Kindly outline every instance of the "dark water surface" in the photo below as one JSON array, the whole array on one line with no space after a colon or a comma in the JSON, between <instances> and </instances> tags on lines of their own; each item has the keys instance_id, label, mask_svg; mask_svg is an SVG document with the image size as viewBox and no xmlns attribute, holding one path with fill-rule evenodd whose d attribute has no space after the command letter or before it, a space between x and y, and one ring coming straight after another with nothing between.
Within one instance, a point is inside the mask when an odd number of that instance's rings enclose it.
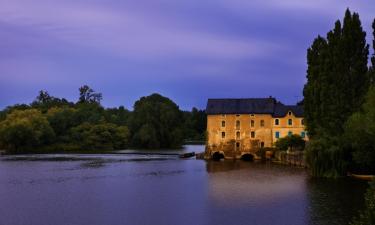
<instances>
[{"instance_id":1,"label":"dark water surface","mask_svg":"<svg viewBox=\"0 0 375 225\"><path fill-rule=\"evenodd\" d=\"M213 162L191 159L183 160L171 155L50 155L0 156L0 225L152 225L243 225L247 224L258 225L304 225L345 225L363 204L363 194L367 186L365 182L343 179L336 180L324 179L310 179L304 170L279 165L243 162L239 161ZM203 151L204 146L186 146L185 151Z\"/></svg>"}]
</instances>

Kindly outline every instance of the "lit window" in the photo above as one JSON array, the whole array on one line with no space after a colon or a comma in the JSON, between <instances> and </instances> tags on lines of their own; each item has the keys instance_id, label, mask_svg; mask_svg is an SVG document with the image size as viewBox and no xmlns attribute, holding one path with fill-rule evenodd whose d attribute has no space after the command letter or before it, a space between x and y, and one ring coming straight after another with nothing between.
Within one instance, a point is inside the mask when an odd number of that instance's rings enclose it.
<instances>
[{"instance_id":1,"label":"lit window","mask_svg":"<svg viewBox=\"0 0 375 225\"><path fill-rule=\"evenodd\" d=\"M237 120L236 123L236 129L240 129L240 121Z\"/></svg>"},{"instance_id":2,"label":"lit window","mask_svg":"<svg viewBox=\"0 0 375 225\"><path fill-rule=\"evenodd\" d=\"M301 124L304 125L304 119L301 119Z\"/></svg>"},{"instance_id":3,"label":"lit window","mask_svg":"<svg viewBox=\"0 0 375 225\"><path fill-rule=\"evenodd\" d=\"M275 125L279 125L279 119L275 119Z\"/></svg>"},{"instance_id":4,"label":"lit window","mask_svg":"<svg viewBox=\"0 0 375 225\"><path fill-rule=\"evenodd\" d=\"M292 136L293 133L290 131L288 132L288 136Z\"/></svg>"},{"instance_id":5,"label":"lit window","mask_svg":"<svg viewBox=\"0 0 375 225\"><path fill-rule=\"evenodd\" d=\"M240 132L236 132L236 139L240 139Z\"/></svg>"},{"instance_id":6,"label":"lit window","mask_svg":"<svg viewBox=\"0 0 375 225\"><path fill-rule=\"evenodd\" d=\"M225 125L225 121L222 121L221 126L224 127L225 127L226 123Z\"/></svg>"},{"instance_id":7,"label":"lit window","mask_svg":"<svg viewBox=\"0 0 375 225\"><path fill-rule=\"evenodd\" d=\"M260 126L263 127L264 127L264 120L261 120L260 122Z\"/></svg>"},{"instance_id":8,"label":"lit window","mask_svg":"<svg viewBox=\"0 0 375 225\"><path fill-rule=\"evenodd\" d=\"M255 125L255 121L253 120L251 120L251 127L254 127Z\"/></svg>"},{"instance_id":9,"label":"lit window","mask_svg":"<svg viewBox=\"0 0 375 225\"><path fill-rule=\"evenodd\" d=\"M292 119L288 119L288 125L290 125L291 127L292 123Z\"/></svg>"},{"instance_id":10,"label":"lit window","mask_svg":"<svg viewBox=\"0 0 375 225\"><path fill-rule=\"evenodd\" d=\"M305 132L301 132L301 137L304 138L305 138L306 134Z\"/></svg>"},{"instance_id":11,"label":"lit window","mask_svg":"<svg viewBox=\"0 0 375 225\"><path fill-rule=\"evenodd\" d=\"M225 132L222 132L221 134L222 138L225 138Z\"/></svg>"},{"instance_id":12,"label":"lit window","mask_svg":"<svg viewBox=\"0 0 375 225\"><path fill-rule=\"evenodd\" d=\"M251 133L251 138L255 138L255 132L253 130Z\"/></svg>"},{"instance_id":13,"label":"lit window","mask_svg":"<svg viewBox=\"0 0 375 225\"><path fill-rule=\"evenodd\" d=\"M278 132L275 132L275 138L277 138L277 140L280 136L280 132L276 131Z\"/></svg>"}]
</instances>

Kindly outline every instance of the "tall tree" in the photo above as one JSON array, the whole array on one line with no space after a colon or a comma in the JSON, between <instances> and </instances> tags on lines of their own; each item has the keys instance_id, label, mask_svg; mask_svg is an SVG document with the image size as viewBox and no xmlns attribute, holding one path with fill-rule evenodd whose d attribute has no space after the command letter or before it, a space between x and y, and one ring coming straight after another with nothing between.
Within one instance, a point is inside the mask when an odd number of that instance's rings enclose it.
<instances>
[{"instance_id":1,"label":"tall tree","mask_svg":"<svg viewBox=\"0 0 375 225\"><path fill-rule=\"evenodd\" d=\"M84 85L79 88L79 103L95 103L100 104L100 102L102 99L102 94L100 93L95 92L94 90L87 85Z\"/></svg>"},{"instance_id":2,"label":"tall tree","mask_svg":"<svg viewBox=\"0 0 375 225\"><path fill-rule=\"evenodd\" d=\"M313 172L321 173L313 175L329 174L335 176L344 172L347 161L346 154L340 146L340 139L344 132L344 126L346 121L352 114L360 109L370 84L370 79L367 66L369 50L369 46L366 42L366 33L363 31L358 13L351 13L347 8L343 22L336 21L334 29L328 32L326 38L318 37L313 44L308 50L307 57L308 64L307 75L307 82L304 88L304 100L305 118L308 132L312 143L308 146L307 157Z\"/></svg>"},{"instance_id":3,"label":"tall tree","mask_svg":"<svg viewBox=\"0 0 375 225\"><path fill-rule=\"evenodd\" d=\"M336 21L334 29L327 34L327 38L318 37L313 44L308 50L307 57L308 61L307 80L304 90L305 103L304 105L306 116L307 129L312 137L320 132L329 135L336 135L343 132L344 124L348 117L359 109L363 102L370 83L367 64L368 60L369 47L366 43L366 33L363 31L358 13L352 13L347 9L342 26L340 21Z\"/></svg>"}]
</instances>

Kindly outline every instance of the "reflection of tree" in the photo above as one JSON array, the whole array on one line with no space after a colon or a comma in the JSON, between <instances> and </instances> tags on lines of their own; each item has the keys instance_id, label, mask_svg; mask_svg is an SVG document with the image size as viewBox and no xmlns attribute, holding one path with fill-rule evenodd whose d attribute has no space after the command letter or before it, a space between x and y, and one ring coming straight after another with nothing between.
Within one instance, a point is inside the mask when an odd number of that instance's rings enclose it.
<instances>
[{"instance_id":1,"label":"reflection of tree","mask_svg":"<svg viewBox=\"0 0 375 225\"><path fill-rule=\"evenodd\" d=\"M363 199L363 195L367 185L366 183L353 180L343 179L339 179L335 180L331 179L309 179L307 182L307 193L310 219L309 217L309 225L342 225L349 224L353 216L357 214L358 210L362 208L364 204Z\"/></svg>"}]
</instances>

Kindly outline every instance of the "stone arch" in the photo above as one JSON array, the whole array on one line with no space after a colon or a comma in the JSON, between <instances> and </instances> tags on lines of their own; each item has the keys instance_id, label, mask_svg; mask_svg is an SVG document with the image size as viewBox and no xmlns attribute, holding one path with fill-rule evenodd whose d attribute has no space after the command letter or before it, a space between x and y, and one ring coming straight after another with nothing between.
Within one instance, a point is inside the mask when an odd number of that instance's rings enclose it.
<instances>
[{"instance_id":1,"label":"stone arch","mask_svg":"<svg viewBox=\"0 0 375 225\"><path fill-rule=\"evenodd\" d=\"M249 161L254 161L255 155L252 153L242 153L240 158L242 159L240 160Z\"/></svg>"},{"instance_id":2,"label":"stone arch","mask_svg":"<svg viewBox=\"0 0 375 225\"><path fill-rule=\"evenodd\" d=\"M214 160L220 160L225 158L225 155L223 151L214 151L216 152L212 152L211 158Z\"/></svg>"}]
</instances>

